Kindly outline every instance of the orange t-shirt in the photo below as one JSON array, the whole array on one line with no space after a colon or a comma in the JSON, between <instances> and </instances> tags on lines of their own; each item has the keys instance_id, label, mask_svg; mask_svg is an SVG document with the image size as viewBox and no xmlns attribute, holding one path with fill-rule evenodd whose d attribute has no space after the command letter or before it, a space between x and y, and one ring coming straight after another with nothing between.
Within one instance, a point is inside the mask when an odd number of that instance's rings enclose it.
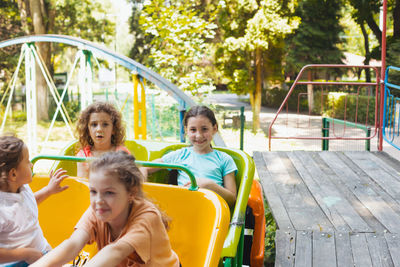
<instances>
[{"instance_id":1,"label":"orange t-shirt","mask_svg":"<svg viewBox=\"0 0 400 267\"><path fill-rule=\"evenodd\" d=\"M136 200L129 215L127 224L122 231L119 237L115 240L111 242L111 233L109 225L97 219L94 211L89 207L76 225L75 229L82 229L89 233L90 237L89 244L96 242L99 250L111 243L122 242L126 242L136 250L120 263L117 267L154 267L158 266L173 267L179 267L179 261L178 257L171 247L168 235L162 220L159 210L150 202L146 200Z\"/></svg>"},{"instance_id":2,"label":"orange t-shirt","mask_svg":"<svg viewBox=\"0 0 400 267\"><path fill-rule=\"evenodd\" d=\"M91 157L93 156L91 150L91 146L87 146L80 150L79 150L76 156L81 157ZM131 154L129 150L124 146L117 146L115 149L115 151L124 151L128 153L129 154ZM89 164L86 162L80 162L79 164L83 167L86 173L89 173Z\"/></svg>"}]
</instances>

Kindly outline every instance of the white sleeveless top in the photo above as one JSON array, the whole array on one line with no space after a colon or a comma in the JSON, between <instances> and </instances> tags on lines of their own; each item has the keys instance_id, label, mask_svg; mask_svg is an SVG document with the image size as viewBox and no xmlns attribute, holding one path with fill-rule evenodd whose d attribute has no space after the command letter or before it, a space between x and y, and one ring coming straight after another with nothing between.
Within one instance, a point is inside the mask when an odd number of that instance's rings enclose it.
<instances>
[{"instance_id":1,"label":"white sleeveless top","mask_svg":"<svg viewBox=\"0 0 400 267\"><path fill-rule=\"evenodd\" d=\"M19 193L0 192L0 248L15 249L15 248L26 247L35 248L43 252L47 251L51 249L50 245L44 237L38 221L38 209L36 200L32 191L28 185L22 185ZM0 264L1 267L4 264Z\"/></svg>"}]
</instances>

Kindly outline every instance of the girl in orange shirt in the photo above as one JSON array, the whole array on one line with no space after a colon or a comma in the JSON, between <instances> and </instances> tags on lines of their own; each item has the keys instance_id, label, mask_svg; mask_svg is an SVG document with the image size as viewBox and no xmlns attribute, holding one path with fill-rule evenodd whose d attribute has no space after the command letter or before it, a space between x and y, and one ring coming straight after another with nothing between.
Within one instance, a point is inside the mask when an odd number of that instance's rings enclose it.
<instances>
[{"instance_id":1,"label":"girl in orange shirt","mask_svg":"<svg viewBox=\"0 0 400 267\"><path fill-rule=\"evenodd\" d=\"M134 157L124 152L109 152L96 159L90 164L89 183L91 205L81 218L70 238L66 240L31 266L35 267L52 266L60 266L74 259L86 244L96 242L99 251L85 266L104 266L133 267L137 266L148 267L163 266L179 267L178 257L172 249L166 229L165 221L162 214L154 204L145 199L142 190L143 177L136 165Z\"/></svg>"}]
</instances>

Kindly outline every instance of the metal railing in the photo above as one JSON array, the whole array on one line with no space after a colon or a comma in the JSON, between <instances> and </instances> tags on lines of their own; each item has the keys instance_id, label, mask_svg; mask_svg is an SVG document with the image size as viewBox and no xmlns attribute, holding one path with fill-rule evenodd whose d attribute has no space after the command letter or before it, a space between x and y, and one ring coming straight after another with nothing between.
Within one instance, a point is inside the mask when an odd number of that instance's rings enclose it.
<instances>
[{"instance_id":1,"label":"metal railing","mask_svg":"<svg viewBox=\"0 0 400 267\"><path fill-rule=\"evenodd\" d=\"M268 133L268 147L271 151L271 143L272 139L286 139L309 140L369 140L375 137L377 134L379 126L378 116L380 75L377 67L371 66L339 65L316 64L314 65L306 65L300 71L275 115L269 126ZM302 96L312 97L307 93L301 92L296 96L292 96L297 99L297 117L303 116L310 121L306 125L302 122L297 122L297 126L303 124L304 132L309 131L308 133L300 134L295 134L294 131L287 131L288 134L282 130L273 132L273 128L276 124L277 119L285 107L288 114L289 112L288 102L293 93L295 88L300 85L319 86L322 88L319 92L321 101L318 113L322 114L326 113L330 94L338 91L337 87L345 88L350 93L343 93L344 97L342 110L339 111L343 113L342 117L336 118L342 120L344 128L342 134L337 134L321 136L321 126L315 126L314 131L310 135L311 123L311 118L318 118L312 115L312 111L309 104L308 116L301 115L299 104ZM375 81L371 82L345 81L322 81L309 78L308 81L300 80L305 73L312 73L319 69L339 69L348 71L354 68L365 69L372 70L375 74ZM362 123L366 127L371 127L371 132L369 136L360 136L354 132L348 131L346 135L346 128L360 129L360 127L353 127ZM363 107L365 115L365 122L360 123L359 111L360 105L359 101L363 95L360 90L366 88L364 95L367 103ZM374 116L370 126L368 122L372 113ZM353 112L349 115L346 111L354 108L355 112ZM349 101L350 96L353 97L353 102ZM333 113L340 112L333 110ZM348 120L351 114L352 119ZM295 111L295 106L291 108ZM356 89L350 92L352 88ZM288 126L288 118L286 123Z\"/></svg>"},{"instance_id":2,"label":"metal railing","mask_svg":"<svg viewBox=\"0 0 400 267\"><path fill-rule=\"evenodd\" d=\"M191 187L190 185L189 190L193 191L197 191L199 187L198 186L195 177L191 171L186 167L182 165L176 164L159 163L155 162L143 161L136 160L135 163L142 166L147 167L154 167L164 169L174 169L181 170L187 173L191 182ZM85 162L90 160L90 158L83 157L69 156L47 155L41 155L34 157L31 161L33 165L39 160L49 160L66 161L81 162Z\"/></svg>"}]
</instances>

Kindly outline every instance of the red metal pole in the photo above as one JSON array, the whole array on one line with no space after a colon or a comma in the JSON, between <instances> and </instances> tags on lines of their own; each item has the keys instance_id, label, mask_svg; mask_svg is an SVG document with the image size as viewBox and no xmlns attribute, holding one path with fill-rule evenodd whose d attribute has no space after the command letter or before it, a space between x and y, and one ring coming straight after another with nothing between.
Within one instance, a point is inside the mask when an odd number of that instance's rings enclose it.
<instances>
[{"instance_id":1,"label":"red metal pole","mask_svg":"<svg viewBox=\"0 0 400 267\"><path fill-rule=\"evenodd\" d=\"M378 150L381 151L383 150L383 117L384 95L384 81L385 77L386 61L386 28L387 6L387 0L383 0L383 13L382 34L382 39L381 60L381 73L380 77L381 81L380 88L381 89L380 96L380 120L379 141Z\"/></svg>"}]
</instances>

